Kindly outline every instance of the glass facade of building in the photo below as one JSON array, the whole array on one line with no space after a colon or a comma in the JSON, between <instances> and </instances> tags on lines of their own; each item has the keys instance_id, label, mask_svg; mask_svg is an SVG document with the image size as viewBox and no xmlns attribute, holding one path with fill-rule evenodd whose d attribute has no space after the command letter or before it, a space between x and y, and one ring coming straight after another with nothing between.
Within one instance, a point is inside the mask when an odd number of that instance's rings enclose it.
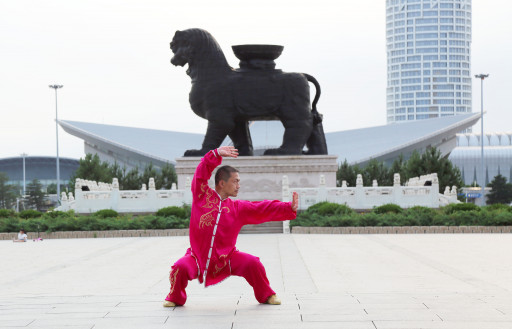
<instances>
[{"instance_id":1,"label":"glass facade of building","mask_svg":"<svg viewBox=\"0 0 512 329\"><path fill-rule=\"evenodd\" d=\"M470 73L471 19L471 0L386 0L387 76L387 123L401 122L456 115L472 112L472 81Z\"/></svg>"},{"instance_id":2,"label":"glass facade of building","mask_svg":"<svg viewBox=\"0 0 512 329\"><path fill-rule=\"evenodd\" d=\"M49 185L57 183L56 176L56 157L34 156L27 156L25 159L25 184L27 185L36 179L42 184L44 191ZM0 159L0 172L4 173L8 178L7 185L13 185L18 186L21 194L23 186L23 157L13 157ZM79 160L61 157L59 162L60 176L60 185L68 185L70 179L78 168L79 166Z\"/></svg>"},{"instance_id":3,"label":"glass facade of building","mask_svg":"<svg viewBox=\"0 0 512 329\"><path fill-rule=\"evenodd\" d=\"M507 182L511 182L512 176L512 133L490 133L484 134L483 142L484 144L484 173L482 172L481 151L481 134L457 134L457 147L449 154L449 160L460 169L464 183L469 186L473 185L475 182L480 186L486 186L499 174L506 178Z\"/></svg>"}]
</instances>

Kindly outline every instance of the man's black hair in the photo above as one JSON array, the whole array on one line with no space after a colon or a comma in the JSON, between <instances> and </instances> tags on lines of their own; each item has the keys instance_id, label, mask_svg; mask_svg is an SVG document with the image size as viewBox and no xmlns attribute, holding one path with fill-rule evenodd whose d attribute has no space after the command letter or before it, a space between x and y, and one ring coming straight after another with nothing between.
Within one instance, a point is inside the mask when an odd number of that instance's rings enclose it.
<instances>
[{"instance_id":1,"label":"man's black hair","mask_svg":"<svg viewBox=\"0 0 512 329\"><path fill-rule=\"evenodd\" d=\"M219 185L217 184L222 180L226 182L228 181L231 176L232 173L236 173L240 172L236 168L226 165L225 166L219 167L215 175L215 185Z\"/></svg>"}]
</instances>

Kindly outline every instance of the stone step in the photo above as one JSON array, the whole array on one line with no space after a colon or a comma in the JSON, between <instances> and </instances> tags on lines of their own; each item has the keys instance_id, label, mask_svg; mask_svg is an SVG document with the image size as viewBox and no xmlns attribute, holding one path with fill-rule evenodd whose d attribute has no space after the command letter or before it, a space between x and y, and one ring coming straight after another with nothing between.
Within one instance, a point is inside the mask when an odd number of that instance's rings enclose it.
<instances>
[{"instance_id":1,"label":"stone step","mask_svg":"<svg viewBox=\"0 0 512 329\"><path fill-rule=\"evenodd\" d=\"M267 222L262 224L254 225L245 225L242 229L240 233L245 234L266 234L279 233L283 233L283 222L279 221L275 222Z\"/></svg>"}]
</instances>

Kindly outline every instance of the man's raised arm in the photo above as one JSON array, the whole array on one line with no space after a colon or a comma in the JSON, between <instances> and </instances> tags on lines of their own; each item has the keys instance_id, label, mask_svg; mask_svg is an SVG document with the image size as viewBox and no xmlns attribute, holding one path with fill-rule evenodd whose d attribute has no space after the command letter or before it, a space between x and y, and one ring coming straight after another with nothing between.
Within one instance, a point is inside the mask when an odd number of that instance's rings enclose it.
<instances>
[{"instance_id":1,"label":"man's raised arm","mask_svg":"<svg viewBox=\"0 0 512 329\"><path fill-rule=\"evenodd\" d=\"M238 154L238 150L235 147L231 146L223 146L216 149L221 157L230 157L237 158L239 153Z\"/></svg>"},{"instance_id":2,"label":"man's raised arm","mask_svg":"<svg viewBox=\"0 0 512 329\"><path fill-rule=\"evenodd\" d=\"M238 157L238 150L231 146L223 146L216 149L209 151L201 160L195 171L191 187L193 195L197 195L197 192L201 195L202 185L206 184L207 185L210 178L214 169L222 163L222 157L231 157L235 158Z\"/></svg>"}]
</instances>

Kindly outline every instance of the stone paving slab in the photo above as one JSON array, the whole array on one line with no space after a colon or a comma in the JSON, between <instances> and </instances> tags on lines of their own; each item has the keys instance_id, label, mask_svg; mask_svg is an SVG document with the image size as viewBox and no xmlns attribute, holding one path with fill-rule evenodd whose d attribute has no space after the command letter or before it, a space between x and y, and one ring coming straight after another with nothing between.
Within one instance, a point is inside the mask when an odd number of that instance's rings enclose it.
<instances>
[{"instance_id":1,"label":"stone paving slab","mask_svg":"<svg viewBox=\"0 0 512 329\"><path fill-rule=\"evenodd\" d=\"M189 283L187 304L183 307L163 308L161 304L169 288L168 275L171 263L183 255L188 245L188 237L117 238L107 239L64 239L16 244L9 241L0 242L0 328L227 328L284 328L413 329L419 328L444 329L512 329L512 255L512 235L475 234L469 235L318 235L310 234L274 235L241 235L237 245L240 250L259 256L266 268L270 282L283 301L280 306L260 305L255 301L251 287L240 277L232 277L218 285L205 289L195 281Z\"/></svg>"}]
</instances>

